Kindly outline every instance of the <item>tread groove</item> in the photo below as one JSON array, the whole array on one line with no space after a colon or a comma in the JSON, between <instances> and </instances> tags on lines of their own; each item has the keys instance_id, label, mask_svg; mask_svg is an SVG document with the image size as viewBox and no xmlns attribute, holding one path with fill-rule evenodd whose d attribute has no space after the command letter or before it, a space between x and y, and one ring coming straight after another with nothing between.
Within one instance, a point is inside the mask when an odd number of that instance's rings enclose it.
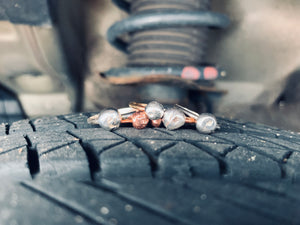
<instances>
[{"instance_id":1,"label":"tread groove","mask_svg":"<svg viewBox=\"0 0 300 225\"><path fill-rule=\"evenodd\" d=\"M21 149L19 148L23 146L20 146L16 147L15 147L5 151L0 152L0 155L6 154L10 152L18 149Z\"/></svg>"},{"instance_id":2,"label":"tread groove","mask_svg":"<svg viewBox=\"0 0 300 225\"><path fill-rule=\"evenodd\" d=\"M27 150L27 161L30 174L33 179L40 171L40 165L38 153L37 151L28 147Z\"/></svg>"},{"instance_id":3,"label":"tread groove","mask_svg":"<svg viewBox=\"0 0 300 225\"><path fill-rule=\"evenodd\" d=\"M29 135L25 135L24 138L26 141L28 147L33 147L33 145L29 137L27 136Z\"/></svg>"},{"instance_id":4,"label":"tread groove","mask_svg":"<svg viewBox=\"0 0 300 225\"><path fill-rule=\"evenodd\" d=\"M164 209L144 200L132 195L122 191L118 188L109 184L110 182L98 182L100 181L92 183L93 182L82 182L87 185L88 185L97 189L105 190L110 192L113 193L120 198L130 202L133 204L138 206L159 216L174 223L179 223L189 225L195 224L194 223L183 218L181 218L176 215L172 213L167 211Z\"/></svg>"},{"instance_id":5,"label":"tread groove","mask_svg":"<svg viewBox=\"0 0 300 225\"><path fill-rule=\"evenodd\" d=\"M30 174L33 179L40 171L40 167L39 156L38 152L36 148L36 146L32 146L32 142L30 140L28 136L26 136L24 137L27 143L27 163Z\"/></svg>"},{"instance_id":6,"label":"tread groove","mask_svg":"<svg viewBox=\"0 0 300 225\"><path fill-rule=\"evenodd\" d=\"M83 144L81 140L79 142L84 151L85 151L87 158L89 166L91 179L94 180L97 173L100 172L101 169L100 164L100 160L96 151L95 151L87 145Z\"/></svg>"},{"instance_id":7,"label":"tread groove","mask_svg":"<svg viewBox=\"0 0 300 225\"><path fill-rule=\"evenodd\" d=\"M270 140L267 140L257 135L259 134L252 134L248 132L247 133L237 125L242 125L234 122L235 121L231 121L229 122L234 124L236 125L232 125L241 132L239 133L244 133L255 138L257 138L261 140L278 146L289 149L291 151L295 151L295 149L292 149L284 145L279 144ZM279 139L280 139L281 135L274 134L274 138ZM296 144L300 144L296 142L295 142L292 140L287 140L290 142ZM269 128L271 132L272 131L277 131L278 133L278 129L276 130L274 129L276 128L270 129L272 128ZM230 121L228 120L224 119L227 121ZM283 138L282 138L283 140L285 139Z\"/></svg>"},{"instance_id":8,"label":"tread groove","mask_svg":"<svg viewBox=\"0 0 300 225\"><path fill-rule=\"evenodd\" d=\"M59 116L58 118L63 121L64 121L73 125L75 129L79 129L78 128L77 124L69 120L63 116Z\"/></svg>"},{"instance_id":9,"label":"tread groove","mask_svg":"<svg viewBox=\"0 0 300 225\"><path fill-rule=\"evenodd\" d=\"M251 151L268 158L278 163L280 163L280 160L277 159L273 156L269 154L254 148L246 144L238 144L238 145L233 141L226 139L227 138L217 137L219 138L230 143L234 145L237 145L237 147L243 147Z\"/></svg>"},{"instance_id":10,"label":"tread groove","mask_svg":"<svg viewBox=\"0 0 300 225\"><path fill-rule=\"evenodd\" d=\"M289 158L290 158L293 153L293 151L290 151L286 153L282 158L282 163L286 164L287 163Z\"/></svg>"},{"instance_id":11,"label":"tread groove","mask_svg":"<svg viewBox=\"0 0 300 225\"><path fill-rule=\"evenodd\" d=\"M234 145L230 147L226 149L225 149L223 154L220 155L224 157L227 155L227 154L233 151L239 147L238 145Z\"/></svg>"},{"instance_id":12,"label":"tread groove","mask_svg":"<svg viewBox=\"0 0 300 225\"><path fill-rule=\"evenodd\" d=\"M84 143L81 138L78 137L71 132L69 131L67 131L68 134L78 139L80 144L82 148L85 152L89 166L90 175L92 180L95 180L96 175L101 169L100 164L100 160L98 154L92 147L87 144Z\"/></svg>"},{"instance_id":13,"label":"tread groove","mask_svg":"<svg viewBox=\"0 0 300 225\"><path fill-rule=\"evenodd\" d=\"M31 127L34 133L35 131L36 133L36 128L33 122L31 121L33 120L29 120L28 122Z\"/></svg>"},{"instance_id":14,"label":"tread groove","mask_svg":"<svg viewBox=\"0 0 300 225\"><path fill-rule=\"evenodd\" d=\"M243 185L247 187L247 186L251 188L256 189L259 191L263 192L276 197L278 196L284 199L288 198L294 201L300 202L300 197L297 191L296 198L295 195L290 195L288 190L286 190L286 189L281 191L273 190L263 186L253 183L244 183ZM284 185L286 185L287 189L294 186L289 186L289 184L288 183L284 183ZM276 183L275 185L271 185L274 186L279 185L279 186L283 183ZM298 191L298 188L297 189Z\"/></svg>"},{"instance_id":15,"label":"tread groove","mask_svg":"<svg viewBox=\"0 0 300 225\"><path fill-rule=\"evenodd\" d=\"M154 179L155 178L155 174L158 170L158 166L157 163L153 157L149 154L147 152L142 146L136 143L132 142L130 142L138 148L140 148L144 154L148 157L150 163L151 175Z\"/></svg>"},{"instance_id":16,"label":"tread groove","mask_svg":"<svg viewBox=\"0 0 300 225\"><path fill-rule=\"evenodd\" d=\"M270 195L277 196L279 196L283 198L289 197L287 195L282 193L278 192L265 188L254 185L256 184L247 183L243 183L242 185L249 188L254 189L258 191L260 191L266 193ZM297 200L296 198L295 200Z\"/></svg>"},{"instance_id":17,"label":"tread groove","mask_svg":"<svg viewBox=\"0 0 300 225\"><path fill-rule=\"evenodd\" d=\"M156 128L153 128L153 130L155 130L164 134L166 134L172 136L173 136L171 133L166 130L166 131Z\"/></svg>"},{"instance_id":18,"label":"tread groove","mask_svg":"<svg viewBox=\"0 0 300 225\"><path fill-rule=\"evenodd\" d=\"M287 173L286 169L285 164L287 164L288 160L291 156L293 152L291 151L287 152L282 158L282 160L280 165L281 171L281 178L283 179L287 178Z\"/></svg>"},{"instance_id":19,"label":"tread groove","mask_svg":"<svg viewBox=\"0 0 300 225\"><path fill-rule=\"evenodd\" d=\"M173 142L169 144L168 144L163 147L159 149L159 154L160 154L164 151L170 148L171 148L177 144L177 142Z\"/></svg>"},{"instance_id":20,"label":"tread groove","mask_svg":"<svg viewBox=\"0 0 300 225\"><path fill-rule=\"evenodd\" d=\"M60 145L57 146L41 153L42 154L38 154L41 156L45 155L58 149L71 145L75 143L77 143L77 141L74 141L72 142Z\"/></svg>"},{"instance_id":21,"label":"tread groove","mask_svg":"<svg viewBox=\"0 0 300 225\"><path fill-rule=\"evenodd\" d=\"M143 147L143 146L133 140L131 140L124 136L114 132L112 132L120 137L124 138L125 139L124 143L125 142L127 141L131 143L138 148L142 150L142 152L146 155L149 160L150 163L151 175L154 179L155 175L156 171L157 173L158 167L157 162L155 160Z\"/></svg>"},{"instance_id":22,"label":"tread groove","mask_svg":"<svg viewBox=\"0 0 300 225\"><path fill-rule=\"evenodd\" d=\"M47 199L48 200L53 202L57 204L61 207L75 214L75 215L79 215L86 219L88 221L94 224L105 225L110 224L106 222L103 218L98 215L95 215L87 210L81 206L62 197L58 196L55 194L45 190L42 188L27 182L20 182L21 186L32 192L34 192Z\"/></svg>"},{"instance_id":23,"label":"tread groove","mask_svg":"<svg viewBox=\"0 0 300 225\"><path fill-rule=\"evenodd\" d=\"M114 143L103 148L103 150L98 154L102 154L103 152L108 150L117 146L125 143L127 141L125 140L121 141L116 143Z\"/></svg>"},{"instance_id":24,"label":"tread groove","mask_svg":"<svg viewBox=\"0 0 300 225\"><path fill-rule=\"evenodd\" d=\"M228 167L226 163L221 156L218 155L204 148L201 148L199 149L205 152L210 155L216 159L219 165L220 176L222 177L222 176L226 174L228 170L227 167ZM184 140L185 143L190 144L198 148L199 148L199 145L195 144L194 141Z\"/></svg>"},{"instance_id":25,"label":"tread groove","mask_svg":"<svg viewBox=\"0 0 300 225\"><path fill-rule=\"evenodd\" d=\"M280 144L273 142L269 140L267 140L258 136L249 134L248 135L259 139L266 142L271 143L278 146L282 147L291 151L295 151L295 150Z\"/></svg>"},{"instance_id":26,"label":"tread groove","mask_svg":"<svg viewBox=\"0 0 300 225\"><path fill-rule=\"evenodd\" d=\"M281 179L285 179L287 175L285 167L283 165L279 164L281 175Z\"/></svg>"},{"instance_id":27,"label":"tread groove","mask_svg":"<svg viewBox=\"0 0 300 225\"><path fill-rule=\"evenodd\" d=\"M263 217L269 218L269 219L273 220L275 225L276 224L275 221L278 222L280 222L277 220L281 220L282 223L287 223L288 221L284 218L279 218L281 217L275 218L273 217L275 216L265 211L259 210L259 207L254 207L245 203L238 202L238 201L233 198L228 197L224 197L220 194L213 194L213 196L220 200L228 203L232 205L247 211L250 211ZM188 184L184 184L184 183L180 185L183 185L188 189L195 192L202 193L200 190L200 192L196 189L192 187ZM249 189L254 189L250 186L243 186Z\"/></svg>"},{"instance_id":28,"label":"tread groove","mask_svg":"<svg viewBox=\"0 0 300 225\"><path fill-rule=\"evenodd\" d=\"M10 124L5 124L5 131L6 135L9 135Z\"/></svg>"}]
</instances>

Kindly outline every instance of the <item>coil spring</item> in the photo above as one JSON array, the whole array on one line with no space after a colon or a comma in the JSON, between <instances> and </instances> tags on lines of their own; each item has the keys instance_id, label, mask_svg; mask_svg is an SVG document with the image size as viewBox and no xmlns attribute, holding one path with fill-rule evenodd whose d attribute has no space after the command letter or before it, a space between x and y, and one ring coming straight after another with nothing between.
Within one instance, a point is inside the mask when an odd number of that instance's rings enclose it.
<instances>
[{"instance_id":1,"label":"coil spring","mask_svg":"<svg viewBox=\"0 0 300 225\"><path fill-rule=\"evenodd\" d=\"M128 65L135 66L177 65L196 65L203 60L206 35L206 28L178 27L180 28L169 28L157 29L146 31L141 31L135 32L131 35L131 39L128 46L129 57ZM200 1L181 1L183 2L175 1L150 1L134 0L131 5L131 12L134 14L139 14L147 12L149 13L166 12L173 8L173 11L191 11L196 9L207 10L209 1L207 0L200 0L202 4L198 4Z\"/></svg>"},{"instance_id":2,"label":"coil spring","mask_svg":"<svg viewBox=\"0 0 300 225\"><path fill-rule=\"evenodd\" d=\"M112 0L116 5L131 14L130 17L111 26L107 34L108 41L114 46L120 50L128 53L128 61L127 66L130 68L144 68L143 75L147 74L145 68L155 68L160 68L160 72L163 67L168 68L173 67L178 69L178 67L191 66L200 67L205 52L207 33L208 28L226 28L229 24L229 19L224 15L209 11L210 7L210 0L132 0L129 2L122 0ZM129 41L124 43L121 36L129 32ZM114 69L112 73L110 70L107 74L113 74L117 76L122 76L121 72ZM126 68L129 76L128 68Z\"/></svg>"}]
</instances>

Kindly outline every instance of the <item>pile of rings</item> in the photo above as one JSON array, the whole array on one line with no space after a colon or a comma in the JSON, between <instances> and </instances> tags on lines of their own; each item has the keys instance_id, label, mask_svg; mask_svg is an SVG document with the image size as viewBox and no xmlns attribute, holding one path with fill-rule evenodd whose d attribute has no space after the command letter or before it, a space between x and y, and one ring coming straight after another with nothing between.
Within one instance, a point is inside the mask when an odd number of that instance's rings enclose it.
<instances>
[{"instance_id":1,"label":"pile of rings","mask_svg":"<svg viewBox=\"0 0 300 225\"><path fill-rule=\"evenodd\" d=\"M107 130L113 130L119 128L121 124L126 123L130 123L134 128L138 129L142 129L146 127L150 123L154 127L160 127L162 123L166 129L170 130L174 130L178 129L183 126L187 123L191 124L195 124L197 130L201 133L211 133L219 128L217 121L215 116L207 113L199 114L180 105L176 104L174 107L166 109L163 105L156 101L152 101L147 104L143 103L139 103L133 102L129 103L129 107L117 109L111 108L106 109L101 111L100 113L88 118L88 123L93 124L99 124L103 128Z\"/></svg>"}]
</instances>

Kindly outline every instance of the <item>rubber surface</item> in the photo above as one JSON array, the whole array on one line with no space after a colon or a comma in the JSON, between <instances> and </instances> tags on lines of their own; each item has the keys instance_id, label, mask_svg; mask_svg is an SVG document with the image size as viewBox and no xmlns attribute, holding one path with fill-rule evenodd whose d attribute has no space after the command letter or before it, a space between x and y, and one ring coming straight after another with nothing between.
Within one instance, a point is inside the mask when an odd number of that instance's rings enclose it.
<instances>
[{"instance_id":1,"label":"rubber surface","mask_svg":"<svg viewBox=\"0 0 300 225\"><path fill-rule=\"evenodd\" d=\"M2 183L0 190L0 224L300 224L299 214L300 208L300 135L266 126L218 118L221 129L210 135L204 135L199 133L190 126L176 131L168 131L163 128L147 128L140 131L130 127L123 127L112 132L106 131L95 125L89 125L86 121L91 114L73 114L64 116L40 118L33 120L23 120L8 124L0 124L0 176Z\"/></svg>"}]
</instances>

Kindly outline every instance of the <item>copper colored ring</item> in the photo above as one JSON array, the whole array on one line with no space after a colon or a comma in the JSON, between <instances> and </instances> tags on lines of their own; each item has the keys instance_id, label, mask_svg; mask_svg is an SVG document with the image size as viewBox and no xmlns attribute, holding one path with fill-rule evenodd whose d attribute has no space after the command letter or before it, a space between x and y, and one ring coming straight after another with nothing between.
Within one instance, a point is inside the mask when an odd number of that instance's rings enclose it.
<instances>
[{"instance_id":1,"label":"copper colored ring","mask_svg":"<svg viewBox=\"0 0 300 225\"><path fill-rule=\"evenodd\" d=\"M129 107L130 107L139 111L145 111L145 109L147 105L148 104L143 103L131 102L129 103Z\"/></svg>"},{"instance_id":2,"label":"copper colored ring","mask_svg":"<svg viewBox=\"0 0 300 225\"><path fill-rule=\"evenodd\" d=\"M186 117L185 122L186 123L196 123L197 122L196 119L195 119L191 117Z\"/></svg>"},{"instance_id":3,"label":"copper colored ring","mask_svg":"<svg viewBox=\"0 0 300 225\"><path fill-rule=\"evenodd\" d=\"M143 111L139 111L141 112L137 112L131 115L133 116L131 116L132 122L132 126L137 129L142 129L146 127L149 122L149 120L145 112Z\"/></svg>"},{"instance_id":4,"label":"copper colored ring","mask_svg":"<svg viewBox=\"0 0 300 225\"><path fill-rule=\"evenodd\" d=\"M157 128L158 127L161 125L162 121L162 119L158 119L156 120L151 120L151 124L152 126Z\"/></svg>"}]
</instances>

